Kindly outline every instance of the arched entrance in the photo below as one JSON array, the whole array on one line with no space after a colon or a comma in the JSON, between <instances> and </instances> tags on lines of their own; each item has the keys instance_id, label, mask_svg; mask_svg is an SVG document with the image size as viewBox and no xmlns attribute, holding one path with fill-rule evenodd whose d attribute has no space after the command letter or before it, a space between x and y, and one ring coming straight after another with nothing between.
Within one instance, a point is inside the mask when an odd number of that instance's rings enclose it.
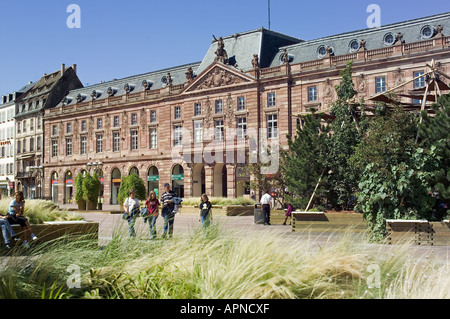
<instances>
[{"instance_id":1,"label":"arched entrance","mask_svg":"<svg viewBox=\"0 0 450 319\"><path fill-rule=\"evenodd\" d=\"M74 182L72 173L71 171L67 171L65 175L64 182L64 204L71 204L73 201L73 186Z\"/></svg>"},{"instance_id":2,"label":"arched entrance","mask_svg":"<svg viewBox=\"0 0 450 319\"><path fill-rule=\"evenodd\" d=\"M151 191L154 191L157 197L159 197L159 171L157 167L156 166L152 166L148 171L147 182L147 194L148 196Z\"/></svg>"},{"instance_id":3,"label":"arched entrance","mask_svg":"<svg viewBox=\"0 0 450 319\"><path fill-rule=\"evenodd\" d=\"M222 163L217 163L214 167L214 192L213 196L218 197L227 197L227 171L226 166Z\"/></svg>"},{"instance_id":4,"label":"arched entrance","mask_svg":"<svg viewBox=\"0 0 450 319\"><path fill-rule=\"evenodd\" d=\"M195 164L192 171L192 183L193 197L199 197L206 192L205 172L205 168L203 164Z\"/></svg>"},{"instance_id":5,"label":"arched entrance","mask_svg":"<svg viewBox=\"0 0 450 319\"><path fill-rule=\"evenodd\" d=\"M51 175L51 192L52 202L56 204L58 203L58 176L57 172L53 172Z\"/></svg>"},{"instance_id":6,"label":"arched entrance","mask_svg":"<svg viewBox=\"0 0 450 319\"><path fill-rule=\"evenodd\" d=\"M184 170L182 166L180 165L175 165L172 171L172 190L180 197L184 197Z\"/></svg>"},{"instance_id":7,"label":"arched entrance","mask_svg":"<svg viewBox=\"0 0 450 319\"><path fill-rule=\"evenodd\" d=\"M118 168L114 168L112 171L111 176L111 204L114 205L118 205L118 194L121 183L121 173L119 169Z\"/></svg>"}]
</instances>

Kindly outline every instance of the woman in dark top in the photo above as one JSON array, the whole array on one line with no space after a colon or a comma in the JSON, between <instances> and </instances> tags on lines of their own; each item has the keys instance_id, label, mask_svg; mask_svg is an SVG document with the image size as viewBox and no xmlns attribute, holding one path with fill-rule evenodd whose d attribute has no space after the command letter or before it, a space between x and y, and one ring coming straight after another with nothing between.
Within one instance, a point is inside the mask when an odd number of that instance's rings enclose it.
<instances>
[{"instance_id":1,"label":"woman in dark top","mask_svg":"<svg viewBox=\"0 0 450 319\"><path fill-rule=\"evenodd\" d=\"M204 230L205 229L209 226L212 219L212 215L211 210L212 206L207 195L203 194L201 198L202 202L201 202L199 207L200 209L200 217L199 221L201 221L203 225Z\"/></svg>"}]
</instances>

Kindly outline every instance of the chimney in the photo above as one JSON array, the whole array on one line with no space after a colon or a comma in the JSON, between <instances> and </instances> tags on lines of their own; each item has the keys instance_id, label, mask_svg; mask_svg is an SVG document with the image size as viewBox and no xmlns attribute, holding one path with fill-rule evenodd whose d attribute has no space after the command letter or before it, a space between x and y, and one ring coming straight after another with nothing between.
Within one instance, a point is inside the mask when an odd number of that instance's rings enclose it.
<instances>
[{"instance_id":1,"label":"chimney","mask_svg":"<svg viewBox=\"0 0 450 319\"><path fill-rule=\"evenodd\" d=\"M77 72L77 64L73 64L72 67L72 68L76 74Z\"/></svg>"},{"instance_id":2,"label":"chimney","mask_svg":"<svg viewBox=\"0 0 450 319\"><path fill-rule=\"evenodd\" d=\"M65 71L65 64L62 64L61 69L61 76L63 76Z\"/></svg>"}]
</instances>

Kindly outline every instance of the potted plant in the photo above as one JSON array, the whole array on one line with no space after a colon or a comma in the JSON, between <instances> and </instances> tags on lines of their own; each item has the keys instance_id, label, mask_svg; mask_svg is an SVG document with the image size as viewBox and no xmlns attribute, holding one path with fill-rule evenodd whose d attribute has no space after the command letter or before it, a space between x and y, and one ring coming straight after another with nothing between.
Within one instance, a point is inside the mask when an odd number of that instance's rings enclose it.
<instances>
[{"instance_id":1,"label":"potted plant","mask_svg":"<svg viewBox=\"0 0 450 319\"><path fill-rule=\"evenodd\" d=\"M75 200L78 206L78 210L86 210L86 200L84 199L83 186L84 173L79 173L81 174L78 174L75 180L76 187Z\"/></svg>"},{"instance_id":2,"label":"potted plant","mask_svg":"<svg viewBox=\"0 0 450 319\"><path fill-rule=\"evenodd\" d=\"M83 197L84 199L87 203L87 210L96 210L97 208L98 197L100 190L101 186L101 182L100 182L96 173L95 172L93 176L88 173L83 177L82 185L83 193Z\"/></svg>"}]
</instances>

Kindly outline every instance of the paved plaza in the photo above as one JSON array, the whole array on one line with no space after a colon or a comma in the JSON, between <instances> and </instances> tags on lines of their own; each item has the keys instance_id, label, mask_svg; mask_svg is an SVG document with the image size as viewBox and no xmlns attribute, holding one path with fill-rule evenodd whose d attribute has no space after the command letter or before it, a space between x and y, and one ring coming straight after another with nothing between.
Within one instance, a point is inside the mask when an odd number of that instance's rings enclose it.
<instances>
[{"instance_id":1,"label":"paved plaza","mask_svg":"<svg viewBox=\"0 0 450 319\"><path fill-rule=\"evenodd\" d=\"M222 232L233 236L248 236L260 234L279 237L288 245L300 245L308 243L313 249L323 247L328 244L332 244L337 241L340 237L344 236L344 232L316 232L310 231L292 232L290 226L267 226L255 224L253 216L214 216L213 222L219 225ZM99 245L105 245L112 239L112 235L117 233L128 237L128 226L126 221L122 220L122 214L88 213L82 213L83 217L87 220L99 223ZM450 259L450 246L411 246L410 252L412 257L416 258L419 261L434 257L441 263L447 263ZM174 237L185 236L193 233L197 228L201 227L198 215L182 213L176 215L174 225ZM149 238L149 225L144 223L142 218L138 218L135 226L138 239L144 240ZM390 249L395 249L395 246L374 244L365 244L367 248L376 250L385 249L387 254ZM160 216L157 220L156 225L159 239L161 236L163 225L163 218ZM363 235L355 233L355 241Z\"/></svg>"}]
</instances>

